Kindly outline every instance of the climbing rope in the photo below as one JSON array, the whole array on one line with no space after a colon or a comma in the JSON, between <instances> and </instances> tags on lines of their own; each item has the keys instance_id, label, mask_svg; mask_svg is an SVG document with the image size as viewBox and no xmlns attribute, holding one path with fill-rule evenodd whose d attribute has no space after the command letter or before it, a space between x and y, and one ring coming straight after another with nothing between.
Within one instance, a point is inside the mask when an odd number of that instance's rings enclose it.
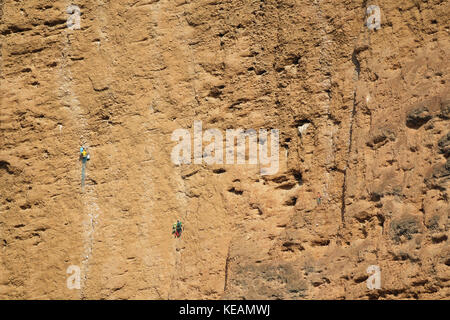
<instances>
[{"instance_id":1,"label":"climbing rope","mask_svg":"<svg viewBox=\"0 0 450 320\"><path fill-rule=\"evenodd\" d=\"M85 182L85 170L86 166L87 158L83 158L82 161L82 167L81 180L81 184L82 188L84 188Z\"/></svg>"}]
</instances>

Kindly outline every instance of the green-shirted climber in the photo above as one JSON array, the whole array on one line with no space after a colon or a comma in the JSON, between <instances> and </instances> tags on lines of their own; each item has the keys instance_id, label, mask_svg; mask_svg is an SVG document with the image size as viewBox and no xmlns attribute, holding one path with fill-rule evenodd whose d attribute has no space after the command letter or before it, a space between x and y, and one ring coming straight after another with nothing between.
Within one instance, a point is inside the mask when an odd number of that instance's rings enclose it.
<instances>
[{"instance_id":1,"label":"green-shirted climber","mask_svg":"<svg viewBox=\"0 0 450 320\"><path fill-rule=\"evenodd\" d=\"M175 234L175 238L176 236L177 238L181 236L181 232L183 231L183 227L181 222L178 220L177 219L177 223L174 223L172 229L172 234Z\"/></svg>"}]
</instances>

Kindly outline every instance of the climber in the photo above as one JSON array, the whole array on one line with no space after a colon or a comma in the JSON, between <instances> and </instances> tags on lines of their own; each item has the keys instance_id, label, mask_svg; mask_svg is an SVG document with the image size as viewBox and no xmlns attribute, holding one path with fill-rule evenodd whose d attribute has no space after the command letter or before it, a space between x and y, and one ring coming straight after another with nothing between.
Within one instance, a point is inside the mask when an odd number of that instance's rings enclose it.
<instances>
[{"instance_id":1,"label":"climber","mask_svg":"<svg viewBox=\"0 0 450 320\"><path fill-rule=\"evenodd\" d=\"M322 201L321 196L320 191L319 193L318 191L317 198L317 204L320 205L321 203L321 199Z\"/></svg>"},{"instance_id":2,"label":"climber","mask_svg":"<svg viewBox=\"0 0 450 320\"><path fill-rule=\"evenodd\" d=\"M83 159L81 160L85 160L87 156L87 152L85 148L81 147L80 148L80 157Z\"/></svg>"},{"instance_id":3,"label":"climber","mask_svg":"<svg viewBox=\"0 0 450 320\"><path fill-rule=\"evenodd\" d=\"M178 220L177 219L176 230L177 237L180 237L181 235L182 229L183 231L182 223Z\"/></svg>"}]
</instances>

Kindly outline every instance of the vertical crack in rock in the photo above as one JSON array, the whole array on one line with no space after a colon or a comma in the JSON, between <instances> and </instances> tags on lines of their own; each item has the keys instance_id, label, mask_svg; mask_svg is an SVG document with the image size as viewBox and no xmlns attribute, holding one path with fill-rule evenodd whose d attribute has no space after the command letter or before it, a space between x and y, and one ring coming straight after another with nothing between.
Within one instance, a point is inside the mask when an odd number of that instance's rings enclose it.
<instances>
[{"instance_id":1,"label":"vertical crack in rock","mask_svg":"<svg viewBox=\"0 0 450 320\"><path fill-rule=\"evenodd\" d=\"M355 46L351 58L353 65L354 63L356 77L355 82L355 87L353 91L353 102L352 111L350 117L349 137L348 146L348 150L346 164L343 173L344 175L343 180L341 200L341 221L344 226L345 222L345 218L346 206L345 201L347 189L347 172L350 162L350 158L352 150L352 145L353 129L354 119L356 112L356 108L357 104L356 99L356 84L359 80L361 70L361 66L358 57L358 53L369 48L366 46L359 47ZM366 4L364 0L363 7L365 11ZM362 15L365 16L365 14Z\"/></svg>"},{"instance_id":2,"label":"vertical crack in rock","mask_svg":"<svg viewBox=\"0 0 450 320\"><path fill-rule=\"evenodd\" d=\"M342 189L341 202L341 218L342 224L345 224L345 215L346 207L345 200L346 196L347 172L350 162L350 158L352 150L352 145L353 129L354 119L356 112L356 104L357 106L356 97L356 87L353 93L353 102L352 111L350 117L349 139L348 144L348 148L346 164L344 169L344 173ZM357 50L355 49L352 54L352 61L355 66L355 70L357 74L357 78L356 81L359 81L360 69L360 63L357 57Z\"/></svg>"},{"instance_id":3,"label":"vertical crack in rock","mask_svg":"<svg viewBox=\"0 0 450 320\"><path fill-rule=\"evenodd\" d=\"M355 96L354 99L351 117L350 122L348 150L348 156L344 170L344 176L342 189L341 204L341 218L343 225L345 222L345 214L346 206L345 202L346 192L347 172L349 164L349 158L351 154L352 148L352 142L353 128L354 116L356 111L356 107ZM356 95L356 93L353 94Z\"/></svg>"},{"instance_id":4,"label":"vertical crack in rock","mask_svg":"<svg viewBox=\"0 0 450 320\"><path fill-rule=\"evenodd\" d=\"M229 266L230 256L231 240L230 243L228 247L227 255L225 264L225 268L224 285L224 290L223 288L224 293L226 292L228 283L228 274Z\"/></svg>"},{"instance_id":5,"label":"vertical crack in rock","mask_svg":"<svg viewBox=\"0 0 450 320\"><path fill-rule=\"evenodd\" d=\"M355 66L355 70L357 74L357 80L359 80L360 72L360 63L357 57L358 51L355 49L352 54L352 61Z\"/></svg>"},{"instance_id":6,"label":"vertical crack in rock","mask_svg":"<svg viewBox=\"0 0 450 320\"><path fill-rule=\"evenodd\" d=\"M64 46L61 55L61 67L59 70L60 79L59 94L64 106L69 108L75 124L77 137L81 140L81 145L88 147L89 125L83 113L80 102L74 90L73 76L68 63L71 45L69 32L66 29L63 35L64 39ZM86 283L88 279L89 264L93 251L94 233L98 215L99 210L96 199L92 194L92 190L88 190L88 193L82 195L82 201L83 213L85 212L84 208L87 208L87 215L83 223L84 231L84 249L81 261L81 277L80 298L83 299L85 298ZM84 192L83 187L80 191Z\"/></svg>"},{"instance_id":7,"label":"vertical crack in rock","mask_svg":"<svg viewBox=\"0 0 450 320\"><path fill-rule=\"evenodd\" d=\"M194 98L196 102L198 108L200 105L200 101L198 97L198 93L195 85L195 81L199 78L198 77L196 70L196 63L195 56L193 52L192 47L189 43L187 38L188 37L183 37L184 46L188 48L190 59L189 63L192 67L191 71L192 81L191 79L192 84L192 88L194 96ZM183 9L184 24L184 26L178 14L176 16L180 24L181 25L182 25L181 29L183 30L187 30L189 26L186 15L186 13ZM183 34L183 36L186 36L186 34ZM189 67L188 70L190 69Z\"/></svg>"}]
</instances>

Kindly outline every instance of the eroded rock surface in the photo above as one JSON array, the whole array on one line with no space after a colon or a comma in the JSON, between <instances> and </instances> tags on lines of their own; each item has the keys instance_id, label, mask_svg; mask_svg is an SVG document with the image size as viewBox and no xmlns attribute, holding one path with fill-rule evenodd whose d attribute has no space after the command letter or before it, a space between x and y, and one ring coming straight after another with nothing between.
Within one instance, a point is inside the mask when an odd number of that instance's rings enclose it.
<instances>
[{"instance_id":1,"label":"eroded rock surface","mask_svg":"<svg viewBox=\"0 0 450 320\"><path fill-rule=\"evenodd\" d=\"M1 86L0 129L0 299L380 299L449 299L450 289L448 130L449 126L449 1L362 1L250 0L246 1L178 0L16 1L0 1ZM279 170L275 175L261 175L258 165L214 164L175 165L171 160L172 132L179 128L193 131L194 121L201 121L204 129L278 129L280 133ZM371 3L380 7L381 27L368 30L366 10ZM86 186L81 190L80 144L88 147L92 159L86 164ZM373 264L381 269L381 288L369 290L367 268ZM72 265L81 269L80 289L67 288L67 268ZM80 8L80 28L67 23L71 3ZM177 218L186 226L182 238L174 239L170 230Z\"/></svg>"}]
</instances>

